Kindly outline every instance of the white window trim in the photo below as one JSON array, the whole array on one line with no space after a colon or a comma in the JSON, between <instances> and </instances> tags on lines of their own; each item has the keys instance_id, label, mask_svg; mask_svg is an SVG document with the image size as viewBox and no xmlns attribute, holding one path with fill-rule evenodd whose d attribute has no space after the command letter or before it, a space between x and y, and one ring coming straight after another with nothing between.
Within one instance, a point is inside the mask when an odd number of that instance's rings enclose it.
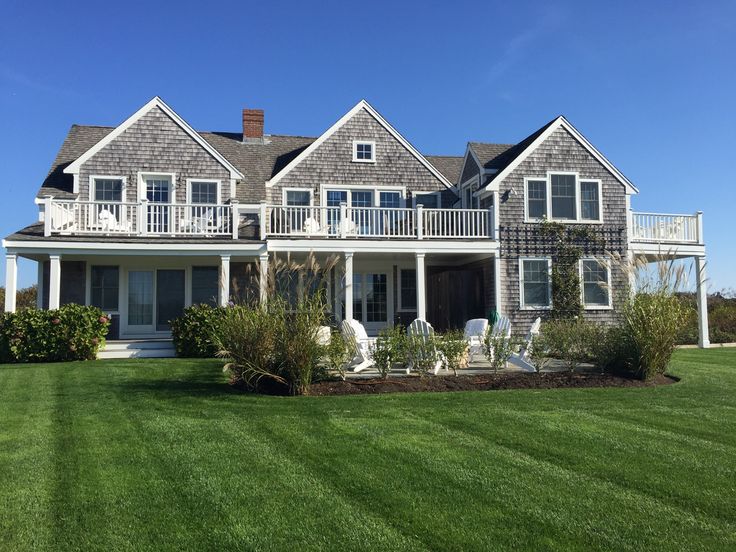
<instances>
[{"instance_id":1,"label":"white window trim","mask_svg":"<svg viewBox=\"0 0 736 552\"><path fill-rule=\"evenodd\" d=\"M220 205L222 201L221 194L222 188L221 181L217 179L199 178L186 178L186 203L192 205L192 183L195 182L212 183L216 184L216 204Z\"/></svg>"},{"instance_id":2,"label":"white window trim","mask_svg":"<svg viewBox=\"0 0 736 552\"><path fill-rule=\"evenodd\" d=\"M351 185L329 184L322 184L320 187L320 199L322 207L327 205L327 191L347 191L347 205L351 206L351 190L369 191L373 191L373 206L376 207L380 206L380 192L399 192L404 203L406 199L406 186L387 186L365 185Z\"/></svg>"},{"instance_id":3,"label":"white window trim","mask_svg":"<svg viewBox=\"0 0 736 552\"><path fill-rule=\"evenodd\" d=\"M612 310L612 294L611 264L609 260L592 257L584 257L579 260L579 269L580 289L581 303L585 311L604 310ZM584 289L583 268L583 261L595 261L606 268L607 276L607 295L608 301L606 305L600 304L586 305L584 297Z\"/></svg>"},{"instance_id":4,"label":"white window trim","mask_svg":"<svg viewBox=\"0 0 736 552\"><path fill-rule=\"evenodd\" d=\"M359 163L376 163L377 152L376 149L376 142L368 140L352 140L352 161ZM370 145L372 153L372 159L359 159L357 156L357 145Z\"/></svg>"},{"instance_id":5,"label":"white window trim","mask_svg":"<svg viewBox=\"0 0 736 552\"><path fill-rule=\"evenodd\" d=\"M417 305L412 308L407 307L405 308L402 302L402 290L401 286L402 278L401 273L406 270L416 271L416 268L406 267L399 267L397 277L398 275L398 280L396 288L398 296L397 307L397 312L417 312Z\"/></svg>"},{"instance_id":6,"label":"white window trim","mask_svg":"<svg viewBox=\"0 0 736 552\"><path fill-rule=\"evenodd\" d=\"M480 188L480 174L473 176L460 184L459 189L460 200L462 208L467 209L479 208L480 201L476 194L476 193ZM467 205L465 200L466 190L470 188L471 194L471 205ZM474 202L478 207L474 206Z\"/></svg>"},{"instance_id":7,"label":"white window trim","mask_svg":"<svg viewBox=\"0 0 736 552\"><path fill-rule=\"evenodd\" d=\"M524 223L534 223L541 222L543 219L533 218L529 218L528 207L528 181L546 181L546 203L545 216L546 220L566 224L584 224L603 225L602 179L596 178L592 178L580 177L579 172L567 171L547 171L546 176L534 176L524 177ZM551 179L552 175L571 175L575 176L575 190L576 196L575 200L576 214L576 219L562 219L552 218L552 210ZM595 220L589 219L582 219L581 181L598 183L599 219Z\"/></svg>"},{"instance_id":8,"label":"white window trim","mask_svg":"<svg viewBox=\"0 0 736 552\"><path fill-rule=\"evenodd\" d=\"M519 273L518 277L519 281L519 298L520 310L530 311L545 310L551 310L552 306L552 281L551 277L552 267L552 261L551 257L545 256L541 256L531 257L519 257ZM524 261L546 261L548 269L548 306L525 305L524 300L524 290L523 267Z\"/></svg>"},{"instance_id":9,"label":"white window trim","mask_svg":"<svg viewBox=\"0 0 736 552\"><path fill-rule=\"evenodd\" d=\"M287 192L309 192L309 206L314 206L314 189L310 188L287 187L282 189L282 205L287 207Z\"/></svg>"},{"instance_id":10,"label":"white window trim","mask_svg":"<svg viewBox=\"0 0 736 552\"><path fill-rule=\"evenodd\" d=\"M123 176L103 175L94 174L89 176L89 201L94 202L95 182L96 179L116 180L122 180L121 201L120 203L126 203L127 181L127 177ZM117 202L105 202L108 203L119 203Z\"/></svg>"},{"instance_id":11,"label":"white window trim","mask_svg":"<svg viewBox=\"0 0 736 552\"><path fill-rule=\"evenodd\" d=\"M165 177L169 178L171 187L170 194L171 199L170 204L176 204L176 173L172 172L142 171L137 172L138 182L138 199L141 200L146 197L146 185L145 181L146 177Z\"/></svg>"},{"instance_id":12,"label":"white window trim","mask_svg":"<svg viewBox=\"0 0 736 552\"><path fill-rule=\"evenodd\" d=\"M412 205L415 209L417 205L416 200L418 196L427 195L433 195L437 196L437 208L440 209L442 208L442 193L438 191L413 191L412 194Z\"/></svg>"}]
</instances>

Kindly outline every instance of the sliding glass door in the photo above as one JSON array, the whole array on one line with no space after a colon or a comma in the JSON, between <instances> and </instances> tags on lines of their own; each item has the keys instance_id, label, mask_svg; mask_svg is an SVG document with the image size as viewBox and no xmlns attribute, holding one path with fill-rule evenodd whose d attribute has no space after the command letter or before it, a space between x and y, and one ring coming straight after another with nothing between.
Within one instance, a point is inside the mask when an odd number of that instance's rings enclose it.
<instances>
[{"instance_id":1,"label":"sliding glass door","mask_svg":"<svg viewBox=\"0 0 736 552\"><path fill-rule=\"evenodd\" d=\"M182 314L185 304L185 271L181 269L151 269L149 270L128 270L127 275L127 315L125 327L125 333L132 336L152 335L158 332L170 331L170 321Z\"/></svg>"}]
</instances>

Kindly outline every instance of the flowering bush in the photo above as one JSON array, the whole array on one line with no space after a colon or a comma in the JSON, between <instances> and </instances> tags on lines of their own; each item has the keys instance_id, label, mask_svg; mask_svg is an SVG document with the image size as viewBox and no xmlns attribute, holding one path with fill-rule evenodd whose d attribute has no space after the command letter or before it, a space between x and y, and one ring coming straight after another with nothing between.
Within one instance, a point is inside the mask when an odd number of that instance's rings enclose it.
<instances>
[{"instance_id":1,"label":"flowering bush","mask_svg":"<svg viewBox=\"0 0 736 552\"><path fill-rule=\"evenodd\" d=\"M108 331L109 319L99 308L74 304L69 304L52 311L32 309L23 309L13 313L4 313L0 318L0 363L17 362L47 362L95 359L99 350L104 346L104 338Z\"/></svg>"}]
</instances>

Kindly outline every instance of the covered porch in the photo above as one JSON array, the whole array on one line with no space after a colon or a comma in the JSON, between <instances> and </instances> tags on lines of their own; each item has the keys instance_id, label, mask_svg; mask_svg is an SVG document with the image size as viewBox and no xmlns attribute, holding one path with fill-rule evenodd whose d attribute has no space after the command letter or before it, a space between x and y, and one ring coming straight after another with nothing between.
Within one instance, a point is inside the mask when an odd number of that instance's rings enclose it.
<instances>
[{"instance_id":1,"label":"covered porch","mask_svg":"<svg viewBox=\"0 0 736 552\"><path fill-rule=\"evenodd\" d=\"M257 266L266 249L264 244L243 244L218 250L215 244L185 244L162 247L136 243L134 248L120 243L104 249L77 247L9 247L6 257L6 287L5 310L15 312L15 305L18 258L23 257L37 262L37 308L54 309L68 303L97 306L111 316L109 340L162 339L171 336L170 321L179 316L186 306L202 303L225 306L233 296L251 299L261 297L261 287L257 277Z\"/></svg>"}]
</instances>

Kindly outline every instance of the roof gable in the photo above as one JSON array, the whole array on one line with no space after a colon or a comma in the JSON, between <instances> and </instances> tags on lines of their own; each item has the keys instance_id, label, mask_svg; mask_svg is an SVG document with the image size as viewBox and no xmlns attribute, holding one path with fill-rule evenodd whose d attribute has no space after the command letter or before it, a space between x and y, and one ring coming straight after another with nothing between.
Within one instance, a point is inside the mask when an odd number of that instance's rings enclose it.
<instances>
[{"instance_id":1,"label":"roof gable","mask_svg":"<svg viewBox=\"0 0 736 552\"><path fill-rule=\"evenodd\" d=\"M636 194L639 190L599 151L564 117L560 115L508 150L500 156L502 162L498 172L480 193L493 187L494 188L520 164L541 144L554 132L562 127L614 176L626 189L627 193Z\"/></svg>"},{"instance_id":2,"label":"roof gable","mask_svg":"<svg viewBox=\"0 0 736 552\"><path fill-rule=\"evenodd\" d=\"M275 185L286 175L297 166L346 123L363 109L370 115L395 139L431 173L443 184L449 189L453 189L453 184L399 133L365 100L361 100L356 105L305 149L265 184L269 187Z\"/></svg>"},{"instance_id":3,"label":"roof gable","mask_svg":"<svg viewBox=\"0 0 736 552\"><path fill-rule=\"evenodd\" d=\"M168 116L203 148L230 172L231 178L236 179L243 179L243 174L208 142L177 114L160 98L156 96L80 156L62 171L66 174L75 174L74 193L78 193L78 186L77 177L83 164L124 132L153 109L158 108Z\"/></svg>"}]
</instances>

